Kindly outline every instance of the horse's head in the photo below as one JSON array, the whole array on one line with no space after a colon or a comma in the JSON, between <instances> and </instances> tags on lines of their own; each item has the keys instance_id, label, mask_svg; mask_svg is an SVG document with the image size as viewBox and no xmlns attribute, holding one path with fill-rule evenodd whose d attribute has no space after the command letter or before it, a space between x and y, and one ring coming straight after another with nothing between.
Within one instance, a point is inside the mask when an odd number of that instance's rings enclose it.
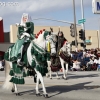
<instances>
[{"instance_id":1,"label":"horse's head","mask_svg":"<svg viewBox=\"0 0 100 100\"><path fill-rule=\"evenodd\" d=\"M50 48L51 56L55 56L56 54L56 45L57 39L56 35L47 33L50 35L47 35L45 39L46 39L46 42L47 40L50 44Z\"/></svg>"},{"instance_id":2,"label":"horse's head","mask_svg":"<svg viewBox=\"0 0 100 100\"><path fill-rule=\"evenodd\" d=\"M69 42L65 41L65 42L62 48L61 49L69 55L67 56L71 56L71 46Z\"/></svg>"},{"instance_id":3,"label":"horse's head","mask_svg":"<svg viewBox=\"0 0 100 100\"><path fill-rule=\"evenodd\" d=\"M56 53L56 43L55 45L56 39L55 41L54 35L51 35L50 32L43 29L44 30L39 30L41 31L36 34L36 39L34 41L39 45L44 48L47 48L47 52L48 50L49 48L49 52L52 54L50 55L55 55ZM45 43L44 44L44 42L45 42ZM45 44L46 44L46 45L45 46ZM49 44L49 45L48 46L48 44Z\"/></svg>"}]
</instances>

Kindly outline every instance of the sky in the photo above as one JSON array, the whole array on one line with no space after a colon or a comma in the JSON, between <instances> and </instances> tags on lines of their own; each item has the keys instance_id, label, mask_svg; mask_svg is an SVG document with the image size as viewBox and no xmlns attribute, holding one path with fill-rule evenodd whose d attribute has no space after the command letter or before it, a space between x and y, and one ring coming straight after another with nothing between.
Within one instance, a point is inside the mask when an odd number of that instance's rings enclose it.
<instances>
[{"instance_id":1,"label":"sky","mask_svg":"<svg viewBox=\"0 0 100 100\"><path fill-rule=\"evenodd\" d=\"M4 18L3 19L4 25L4 31L6 32L10 31L10 25L13 25L17 23L20 23L22 14L24 13L28 13L32 18L35 25L38 26L70 26L70 24L64 23L48 20L33 20L36 18L48 18L58 20L60 20L72 22L74 21L73 10L73 0L0 0L0 17ZM100 15L98 14L93 14L92 9L92 0L83 0L84 8L84 17L86 20L85 25L85 29L88 30L97 30L99 29ZM81 8L81 0L75 0L75 5L76 17L76 21L78 24L78 20L82 19Z\"/></svg>"}]
</instances>

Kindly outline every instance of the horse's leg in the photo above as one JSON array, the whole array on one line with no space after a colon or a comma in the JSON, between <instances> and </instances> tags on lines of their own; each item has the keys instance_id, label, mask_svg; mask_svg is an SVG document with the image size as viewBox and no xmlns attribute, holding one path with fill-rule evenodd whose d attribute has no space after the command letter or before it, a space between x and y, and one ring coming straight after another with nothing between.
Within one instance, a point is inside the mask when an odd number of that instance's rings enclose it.
<instances>
[{"instance_id":1,"label":"horse's leg","mask_svg":"<svg viewBox=\"0 0 100 100\"><path fill-rule=\"evenodd\" d=\"M63 72L63 78L66 79L65 70L64 66L64 62L62 58L60 58L60 60Z\"/></svg>"},{"instance_id":2,"label":"horse's leg","mask_svg":"<svg viewBox=\"0 0 100 100\"><path fill-rule=\"evenodd\" d=\"M13 86L11 90L13 92L15 92L15 87L13 83Z\"/></svg>"},{"instance_id":3,"label":"horse's leg","mask_svg":"<svg viewBox=\"0 0 100 100\"><path fill-rule=\"evenodd\" d=\"M36 86L36 96L40 96L39 87L39 77L37 73L37 77Z\"/></svg>"},{"instance_id":4,"label":"horse's leg","mask_svg":"<svg viewBox=\"0 0 100 100\"><path fill-rule=\"evenodd\" d=\"M58 71L56 71L56 75L57 79L61 79L60 78L58 75Z\"/></svg>"},{"instance_id":5,"label":"horse's leg","mask_svg":"<svg viewBox=\"0 0 100 100\"><path fill-rule=\"evenodd\" d=\"M50 79L52 79L52 74L51 67L49 71L50 71Z\"/></svg>"},{"instance_id":6,"label":"horse's leg","mask_svg":"<svg viewBox=\"0 0 100 100\"><path fill-rule=\"evenodd\" d=\"M40 72L35 69L35 70L37 74L37 78L38 76L40 80L42 85L43 91L43 96L47 98L48 96L47 92L46 91L46 87L45 89L43 78Z\"/></svg>"},{"instance_id":7,"label":"horse's leg","mask_svg":"<svg viewBox=\"0 0 100 100\"><path fill-rule=\"evenodd\" d=\"M17 84L14 84L16 96L20 96L20 92L19 94L18 91Z\"/></svg>"},{"instance_id":8,"label":"horse's leg","mask_svg":"<svg viewBox=\"0 0 100 100\"><path fill-rule=\"evenodd\" d=\"M66 63L66 76L67 78L68 70L68 63Z\"/></svg>"},{"instance_id":9,"label":"horse's leg","mask_svg":"<svg viewBox=\"0 0 100 100\"><path fill-rule=\"evenodd\" d=\"M48 65L48 72L49 70L48 74L50 75L50 79L52 79L52 74L50 64L51 66L51 61L47 61Z\"/></svg>"},{"instance_id":10,"label":"horse's leg","mask_svg":"<svg viewBox=\"0 0 100 100\"><path fill-rule=\"evenodd\" d=\"M48 67L48 73L46 73L46 77L49 77L49 69L50 65L49 67L49 61L47 61Z\"/></svg>"}]
</instances>

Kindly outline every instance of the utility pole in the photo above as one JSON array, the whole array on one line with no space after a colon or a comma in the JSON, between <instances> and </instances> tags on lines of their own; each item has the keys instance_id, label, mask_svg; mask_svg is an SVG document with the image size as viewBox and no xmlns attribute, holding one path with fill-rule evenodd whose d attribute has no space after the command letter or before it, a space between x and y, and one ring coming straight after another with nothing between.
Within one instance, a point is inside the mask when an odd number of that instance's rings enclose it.
<instances>
[{"instance_id":1,"label":"utility pole","mask_svg":"<svg viewBox=\"0 0 100 100\"><path fill-rule=\"evenodd\" d=\"M100 29L98 31L97 29L97 34L98 44L98 48L100 47L99 44L100 46L99 42L100 44L99 40L100 41L99 37Z\"/></svg>"},{"instance_id":2,"label":"utility pole","mask_svg":"<svg viewBox=\"0 0 100 100\"><path fill-rule=\"evenodd\" d=\"M97 31L98 35L98 47L100 50L100 18L98 19L99 25L99 30Z\"/></svg>"},{"instance_id":3,"label":"utility pole","mask_svg":"<svg viewBox=\"0 0 100 100\"><path fill-rule=\"evenodd\" d=\"M74 30L75 34L75 41L76 53L77 51L77 46L78 48L77 41L77 34L76 23L76 19L75 6L75 0L73 0L73 5L74 17L74 28L75 32Z\"/></svg>"},{"instance_id":4,"label":"utility pole","mask_svg":"<svg viewBox=\"0 0 100 100\"><path fill-rule=\"evenodd\" d=\"M82 19L84 19L84 11L83 0L81 0L81 7ZM85 27L84 22L80 25L82 25L82 28L84 32L84 38L85 36ZM85 40L87 39L83 40L84 42L84 46L85 44L84 49L86 49L86 44Z\"/></svg>"},{"instance_id":5,"label":"utility pole","mask_svg":"<svg viewBox=\"0 0 100 100\"><path fill-rule=\"evenodd\" d=\"M61 29L60 31L60 27L59 25L59 30L58 30L60 33Z\"/></svg>"}]
</instances>

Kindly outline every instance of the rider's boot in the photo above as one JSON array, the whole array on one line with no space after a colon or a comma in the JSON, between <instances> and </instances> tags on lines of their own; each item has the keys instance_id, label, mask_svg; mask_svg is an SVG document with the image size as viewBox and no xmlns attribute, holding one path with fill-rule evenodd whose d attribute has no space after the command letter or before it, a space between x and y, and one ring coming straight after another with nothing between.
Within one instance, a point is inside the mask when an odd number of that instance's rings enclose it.
<instances>
[{"instance_id":1,"label":"rider's boot","mask_svg":"<svg viewBox=\"0 0 100 100\"><path fill-rule=\"evenodd\" d=\"M21 60L23 59L18 59L17 63L18 63L19 66L24 66L25 63Z\"/></svg>"},{"instance_id":2,"label":"rider's boot","mask_svg":"<svg viewBox=\"0 0 100 100\"><path fill-rule=\"evenodd\" d=\"M24 56L27 51L27 49L29 46L30 42L25 42L27 43L24 43L21 49L21 55L22 53L21 58L22 59L18 59L18 65L20 66L24 66L26 64L22 61L24 61Z\"/></svg>"},{"instance_id":3,"label":"rider's boot","mask_svg":"<svg viewBox=\"0 0 100 100\"><path fill-rule=\"evenodd\" d=\"M23 57L25 53L24 50L24 46L22 46L21 54L21 58L17 60L17 64L20 66L24 66L25 63L23 61Z\"/></svg>"}]
</instances>

